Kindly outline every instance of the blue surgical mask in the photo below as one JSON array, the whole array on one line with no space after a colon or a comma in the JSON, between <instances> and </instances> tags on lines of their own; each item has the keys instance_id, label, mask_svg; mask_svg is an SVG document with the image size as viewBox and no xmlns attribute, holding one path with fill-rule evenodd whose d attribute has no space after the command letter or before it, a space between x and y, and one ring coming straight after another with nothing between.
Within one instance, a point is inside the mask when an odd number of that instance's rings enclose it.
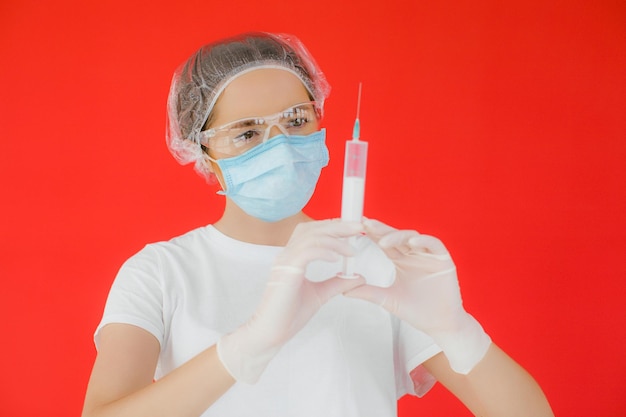
<instances>
[{"instance_id":1,"label":"blue surgical mask","mask_svg":"<svg viewBox=\"0 0 626 417\"><path fill-rule=\"evenodd\" d=\"M275 222L296 214L301 211L311 198L322 168L328 164L329 158L328 150L325 144L325 128L305 136L288 136L280 134L238 156L216 160L225 182L225 191L217 192L229 197L245 212L251 216L269 222Z\"/></svg>"}]
</instances>

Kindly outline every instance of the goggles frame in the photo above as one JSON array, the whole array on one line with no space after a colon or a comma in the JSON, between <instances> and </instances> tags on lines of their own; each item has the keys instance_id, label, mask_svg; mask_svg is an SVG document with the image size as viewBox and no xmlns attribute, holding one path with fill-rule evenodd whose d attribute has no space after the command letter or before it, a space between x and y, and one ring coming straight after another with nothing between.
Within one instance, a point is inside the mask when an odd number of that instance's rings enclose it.
<instances>
[{"instance_id":1,"label":"goggles frame","mask_svg":"<svg viewBox=\"0 0 626 417\"><path fill-rule=\"evenodd\" d=\"M248 117L235 120L216 127L213 127L201 132L200 142L206 152L210 149L219 153L233 156L241 154L254 147L267 141L274 126L287 136L307 134L317 130L317 124L321 121L322 111L314 100L293 105L279 112L270 115L254 117Z\"/></svg>"}]
</instances>

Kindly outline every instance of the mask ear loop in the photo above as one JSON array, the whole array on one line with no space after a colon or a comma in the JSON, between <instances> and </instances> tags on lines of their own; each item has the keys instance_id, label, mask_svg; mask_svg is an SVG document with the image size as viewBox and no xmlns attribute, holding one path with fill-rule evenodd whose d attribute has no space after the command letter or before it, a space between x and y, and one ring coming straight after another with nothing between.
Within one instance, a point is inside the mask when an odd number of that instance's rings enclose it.
<instances>
[{"instance_id":1,"label":"mask ear loop","mask_svg":"<svg viewBox=\"0 0 626 417\"><path fill-rule=\"evenodd\" d=\"M217 181L220 186L222 190L221 192L225 191L226 188L220 179L220 175L217 175L217 171L215 167L216 165L219 168L218 160L215 159L210 156L208 152L208 149L203 149L202 156L203 160L204 159L203 163L207 165L209 167L210 171ZM215 165L215 166L212 166L212 162Z\"/></svg>"}]
</instances>

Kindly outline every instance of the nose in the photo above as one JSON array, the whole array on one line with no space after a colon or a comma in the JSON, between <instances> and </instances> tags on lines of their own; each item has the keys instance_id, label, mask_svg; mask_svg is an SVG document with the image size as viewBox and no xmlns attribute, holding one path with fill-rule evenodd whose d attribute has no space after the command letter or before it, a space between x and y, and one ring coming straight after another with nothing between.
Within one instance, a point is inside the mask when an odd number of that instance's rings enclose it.
<instances>
[{"instance_id":1,"label":"nose","mask_svg":"<svg viewBox=\"0 0 626 417\"><path fill-rule=\"evenodd\" d=\"M275 123L270 125L266 128L263 140L263 142L265 142L270 139L282 133L288 136L288 132L279 124Z\"/></svg>"}]
</instances>

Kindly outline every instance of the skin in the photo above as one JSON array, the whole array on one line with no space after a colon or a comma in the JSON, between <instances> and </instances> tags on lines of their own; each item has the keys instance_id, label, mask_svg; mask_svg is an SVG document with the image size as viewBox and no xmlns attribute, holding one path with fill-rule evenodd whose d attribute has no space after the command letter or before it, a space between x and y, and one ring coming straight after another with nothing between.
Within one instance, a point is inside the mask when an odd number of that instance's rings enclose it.
<instances>
[{"instance_id":1,"label":"skin","mask_svg":"<svg viewBox=\"0 0 626 417\"><path fill-rule=\"evenodd\" d=\"M294 75L286 71L274 69L260 69L248 73L238 78L231 83L217 101L211 126L220 126L228 122L244 118L277 113L295 104L310 101L308 92L300 80ZM275 223L268 223L247 215L227 197L224 214L214 225L221 232L235 239L249 243L280 246L285 245L297 224L313 220L302 212ZM217 177L220 184L224 183L219 167L213 161L207 161L210 165L212 171ZM216 160L227 156L209 150L210 156ZM270 132L270 138L281 133L279 128L273 127Z\"/></svg>"},{"instance_id":2,"label":"skin","mask_svg":"<svg viewBox=\"0 0 626 417\"><path fill-rule=\"evenodd\" d=\"M148 332L135 326L123 324L109 324L101 330L99 351L95 361L84 402L83 417L121 417L198 416L230 388L235 382L218 359L215 346L211 346L194 358L159 381L152 382L160 349L159 342ZM431 374L467 406L473 414L483 416L553 416L543 392L530 375L494 344L484 358L468 375L461 375L452 371L444 355L440 353L424 363ZM242 118L276 113L292 105L310 100L307 92L298 78L285 71L274 69L260 69L248 73L234 80L225 90L217 103L213 125L217 126ZM257 244L279 246L285 246L297 225L313 220L302 212L275 223L268 223L249 216L227 198L224 213L214 225L219 231L237 240ZM220 183L224 183L216 164L209 162ZM210 157L218 159L224 156L213 153ZM270 136L278 134L279 130L274 128Z\"/></svg>"}]
</instances>

